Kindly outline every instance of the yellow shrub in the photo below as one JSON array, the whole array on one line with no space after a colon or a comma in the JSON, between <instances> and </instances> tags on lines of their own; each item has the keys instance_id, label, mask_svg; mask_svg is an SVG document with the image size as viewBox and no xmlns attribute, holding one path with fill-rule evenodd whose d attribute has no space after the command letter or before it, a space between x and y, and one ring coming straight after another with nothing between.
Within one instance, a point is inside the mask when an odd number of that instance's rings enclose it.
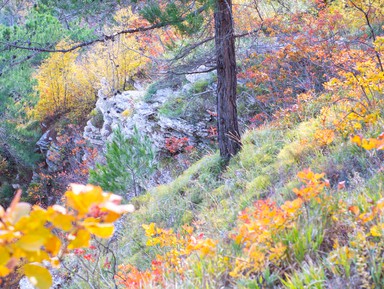
<instances>
[{"instance_id":1,"label":"yellow shrub","mask_svg":"<svg viewBox=\"0 0 384 289\"><path fill-rule=\"evenodd\" d=\"M47 118L64 114L71 113L71 117L75 120L85 118L94 105L96 93L101 88L105 89L104 94L109 95L120 89L127 89L131 79L148 60L142 55L145 49L143 49L135 37L131 35L119 35L112 40L96 44L84 55L80 55L78 50L66 53L52 53L49 58L45 60L39 68L35 76L37 83L36 89L40 95L40 99L33 113L36 119L43 120ZM57 45L57 49L61 49L70 47L74 44L63 41ZM133 21L136 18L129 13L125 16Z\"/></svg>"}]
</instances>

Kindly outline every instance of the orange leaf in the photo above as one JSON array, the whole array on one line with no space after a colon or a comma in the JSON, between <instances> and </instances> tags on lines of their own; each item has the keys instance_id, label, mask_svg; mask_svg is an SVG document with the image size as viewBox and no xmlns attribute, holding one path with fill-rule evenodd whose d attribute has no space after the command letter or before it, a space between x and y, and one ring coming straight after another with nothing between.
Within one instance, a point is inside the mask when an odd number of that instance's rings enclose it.
<instances>
[{"instance_id":1,"label":"orange leaf","mask_svg":"<svg viewBox=\"0 0 384 289\"><path fill-rule=\"evenodd\" d=\"M359 208L356 206L350 206L348 209L348 211L352 212L355 216L358 216L360 212Z\"/></svg>"}]
</instances>

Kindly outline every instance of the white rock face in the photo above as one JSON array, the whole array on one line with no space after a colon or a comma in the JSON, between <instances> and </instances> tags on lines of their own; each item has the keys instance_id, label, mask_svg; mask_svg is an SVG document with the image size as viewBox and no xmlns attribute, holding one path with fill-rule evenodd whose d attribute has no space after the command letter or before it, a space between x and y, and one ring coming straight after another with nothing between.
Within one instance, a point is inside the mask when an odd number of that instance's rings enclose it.
<instances>
[{"instance_id":1,"label":"white rock face","mask_svg":"<svg viewBox=\"0 0 384 289\"><path fill-rule=\"evenodd\" d=\"M158 110L171 96L190 89L193 83L202 79L209 79L209 75L203 72L202 74L190 75L186 78L191 82L185 85L181 90L175 91L170 88L159 89L147 102L143 100L145 93L144 91L126 91L109 98L103 94L102 90L99 91L96 109L101 112L103 119L102 128L97 128L89 120L84 130L84 137L94 145L99 146L103 146L107 141L111 139L113 130L120 127L126 136L132 135L135 126L142 133L148 135L160 151L165 149L166 138L173 137L188 137L190 145L199 146L204 146L208 136L209 135L206 122L202 121L195 123L189 123L185 120L180 118L171 118L160 115Z\"/></svg>"}]
</instances>

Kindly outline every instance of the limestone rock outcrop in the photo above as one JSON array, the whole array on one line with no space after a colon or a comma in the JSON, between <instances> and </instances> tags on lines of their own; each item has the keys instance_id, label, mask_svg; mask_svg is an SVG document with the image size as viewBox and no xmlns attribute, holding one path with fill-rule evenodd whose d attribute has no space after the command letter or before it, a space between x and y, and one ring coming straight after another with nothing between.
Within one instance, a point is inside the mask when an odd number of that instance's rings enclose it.
<instances>
[{"instance_id":1,"label":"limestone rock outcrop","mask_svg":"<svg viewBox=\"0 0 384 289\"><path fill-rule=\"evenodd\" d=\"M158 90L152 95L150 99L145 100L145 91L125 91L110 97L103 94L103 90L99 91L95 109L95 115L92 119L88 121L84 131L84 137L92 144L96 146L104 146L107 141L112 137L113 130L120 127L124 134L128 136L132 134L135 126L142 133L148 135L159 150L165 150L166 138L175 137L179 138L186 137L189 139L189 145L203 147L207 145L209 141L208 138L209 134L207 121L211 116L206 112L207 118L192 123L181 117L168 117L161 114L159 110L170 97L190 89L193 82L201 80L205 76L200 75L196 77L189 76L189 83L185 84L181 89L163 88Z\"/></svg>"}]
</instances>

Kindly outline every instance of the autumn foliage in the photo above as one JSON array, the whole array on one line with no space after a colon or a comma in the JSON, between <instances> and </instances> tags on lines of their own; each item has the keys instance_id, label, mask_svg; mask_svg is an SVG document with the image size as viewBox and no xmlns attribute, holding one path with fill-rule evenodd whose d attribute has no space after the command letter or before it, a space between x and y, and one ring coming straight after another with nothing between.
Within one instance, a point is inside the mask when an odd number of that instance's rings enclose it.
<instances>
[{"instance_id":1,"label":"autumn foliage","mask_svg":"<svg viewBox=\"0 0 384 289\"><path fill-rule=\"evenodd\" d=\"M85 264L96 264L113 279L115 287L124 288L345 288L381 288L384 284L383 262L384 244L383 152L384 148L383 119L384 68L383 1L293 1L250 1L236 0L233 6L239 44L238 82L239 100L249 100L243 107L242 125L252 127L245 135L242 150L222 172L219 162L214 167L202 165L195 170L187 171L170 184L151 189L146 193L138 190L134 201L141 205L139 211L125 223L121 242L127 242L129 251L121 258L110 248L103 261L97 247L86 249L93 238L109 238L113 233L113 222L124 212L131 211L132 207L118 205L120 198L103 192L100 188L75 186L65 194L66 207L55 205L45 209L19 202L19 194L6 211L0 207L0 245L0 273L4 282L18 269L42 288L49 288L51 278L43 262L47 261L57 267L65 254L72 253ZM147 54L158 57L166 52L177 55L179 43L192 41L170 29L165 29L156 37L148 31L140 37L121 35L112 41L97 44L86 52L75 51L67 54L53 54L43 62L35 76L40 99L33 112L38 120L43 120L70 113L80 120L93 104L97 89L110 96L120 89L128 89L133 79L151 64ZM114 147L115 160L102 178L106 186L116 182L122 192L128 188L112 175L121 170L121 176L127 177L127 165L121 165L122 155L120 143ZM191 151L190 140L186 137L170 137L165 139L165 149L173 156ZM122 9L114 17L120 27L138 27L149 24L128 9ZM73 174L58 174L61 185L75 177L86 183L87 163L66 166ZM74 157L87 145L81 141L73 147L67 136L60 136L61 150ZM54 181L52 175L42 173L40 186ZM207 140L217 138L217 132L214 126L209 126ZM205 23L208 36L212 28L212 23ZM50 157L61 160L62 156L59 152ZM67 47L71 43L64 41L57 47ZM117 32L112 27L104 27L106 32ZM0 167L6 166L6 160L0 159Z\"/></svg>"},{"instance_id":2,"label":"autumn foliage","mask_svg":"<svg viewBox=\"0 0 384 289\"><path fill-rule=\"evenodd\" d=\"M164 286L172 283L171 279L182 280L198 272L193 273L193 268L198 267L211 273L210 265L217 273L224 269L234 281L246 277L259 276L262 283L264 270L291 272L290 265L314 249L316 242L306 248L299 248L300 244L306 236L296 236L298 230L311 226L309 222L312 210L320 210L326 212L328 220L336 227L347 220L357 224L350 230L355 230L356 234L351 240L350 245L346 245L339 236L332 240L331 248L325 248L325 257L330 261L330 270L334 270L334 274L350 274L350 268L355 261L364 283L365 277L368 283L370 278L366 272L366 265L361 263L365 256L364 251L368 245L374 254L380 254L384 226L381 220L384 209L384 200L380 199L372 206L367 207L363 204L348 204L342 201L336 202L332 195L336 192L330 185L324 174L317 174L308 169L298 173L298 178L303 183L301 187L292 189L296 197L279 205L270 199L258 200L239 214L237 224L228 237L226 244L221 240L210 239L201 233L196 235L192 226L184 225L180 232L176 232L172 229L163 229L158 227L153 223L143 226L147 238L146 247L156 247L157 254L149 270L141 271L131 265L120 265L117 277L122 288L145 288L149 286ZM228 240L236 248L240 250L240 256L232 258L228 244ZM337 191L345 188L344 184L339 184ZM285 284L290 284L291 280L287 277Z\"/></svg>"},{"instance_id":3,"label":"autumn foliage","mask_svg":"<svg viewBox=\"0 0 384 289\"><path fill-rule=\"evenodd\" d=\"M64 194L66 206L56 205L44 209L38 206L32 206L27 203L20 202L21 192L19 190L8 209L0 208L1 223L0 228L2 233L0 239L1 248L0 253L0 275L2 282L6 284L8 275L16 270L24 274L38 288L49 288L52 284L52 278L44 262L48 262L54 267L58 267L63 256L77 249L90 246L91 236L102 238L110 238L114 231L113 223L124 213L133 211L133 205L120 205L121 197L103 192L99 187L76 185L72 184L70 190Z\"/></svg>"}]
</instances>

